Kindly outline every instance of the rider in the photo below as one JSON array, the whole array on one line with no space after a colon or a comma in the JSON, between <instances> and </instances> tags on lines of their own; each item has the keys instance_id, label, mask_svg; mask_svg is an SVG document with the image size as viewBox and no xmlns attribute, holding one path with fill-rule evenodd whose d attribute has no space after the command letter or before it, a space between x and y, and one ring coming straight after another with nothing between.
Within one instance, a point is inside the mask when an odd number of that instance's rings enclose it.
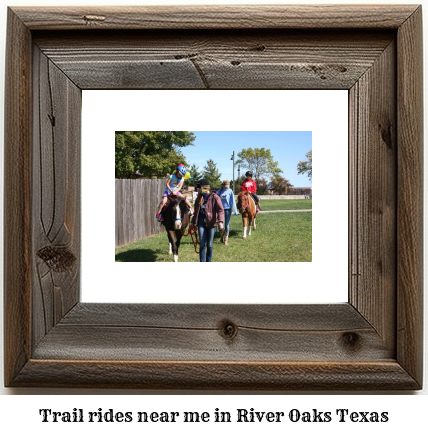
<instances>
[{"instance_id":1,"label":"rider","mask_svg":"<svg viewBox=\"0 0 428 434\"><path fill-rule=\"evenodd\" d=\"M161 203L159 204L158 211L155 217L160 221L164 220L161 212L167 201L167 198L172 194L181 195L180 191L183 186L184 182L184 178L187 172L186 168L183 164L179 164L177 168L175 173L171 175L167 181L165 190L162 199ZM192 207L187 198L185 198L185 203L189 210L189 214L192 215L194 211Z\"/></svg>"},{"instance_id":2,"label":"rider","mask_svg":"<svg viewBox=\"0 0 428 434\"><path fill-rule=\"evenodd\" d=\"M257 190L257 187L255 182L252 178L253 174L250 170L245 173L246 178L247 179L243 182L241 187L242 191L249 191L255 202L257 207L257 211L261 211L260 202L260 201L257 195L255 194Z\"/></svg>"}]
</instances>

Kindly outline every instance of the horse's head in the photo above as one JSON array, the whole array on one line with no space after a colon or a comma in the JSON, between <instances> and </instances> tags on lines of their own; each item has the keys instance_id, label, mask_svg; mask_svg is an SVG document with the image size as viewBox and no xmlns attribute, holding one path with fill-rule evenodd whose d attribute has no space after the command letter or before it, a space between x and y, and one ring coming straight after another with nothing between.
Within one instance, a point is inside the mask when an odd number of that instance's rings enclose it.
<instances>
[{"instance_id":1,"label":"horse's head","mask_svg":"<svg viewBox=\"0 0 428 434\"><path fill-rule=\"evenodd\" d=\"M183 225L183 219L188 219L186 209L184 198L178 197L173 201L172 212L172 216L174 224L174 229L176 230L180 230L186 226L187 226L187 224Z\"/></svg>"},{"instance_id":2,"label":"horse's head","mask_svg":"<svg viewBox=\"0 0 428 434\"><path fill-rule=\"evenodd\" d=\"M241 214L246 211L246 209L249 203L249 192L247 191L243 191L238 194L237 203L237 207L240 214L241 212Z\"/></svg>"}]
</instances>

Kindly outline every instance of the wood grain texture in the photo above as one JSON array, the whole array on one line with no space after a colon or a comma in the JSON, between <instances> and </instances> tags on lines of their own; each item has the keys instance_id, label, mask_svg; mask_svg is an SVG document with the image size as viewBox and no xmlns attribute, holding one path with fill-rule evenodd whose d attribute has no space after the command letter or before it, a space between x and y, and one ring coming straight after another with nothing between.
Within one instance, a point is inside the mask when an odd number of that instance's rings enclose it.
<instances>
[{"instance_id":1,"label":"wood grain texture","mask_svg":"<svg viewBox=\"0 0 428 434\"><path fill-rule=\"evenodd\" d=\"M65 325L125 326L147 327L186 328L217 330L221 325L228 321L240 326L246 326L258 329L285 330L327 330L348 331L352 329L360 329L369 330L373 327L361 316L357 310L347 303L326 305L297 304L285 305L257 304L253 305L239 304L118 304L78 303L61 322Z\"/></svg>"},{"instance_id":2,"label":"wood grain texture","mask_svg":"<svg viewBox=\"0 0 428 434\"><path fill-rule=\"evenodd\" d=\"M397 71L398 77L397 97L398 103L398 138L400 145L398 152L398 250L397 265L398 269L397 300L400 307L397 319L397 358L402 365L418 382L422 384L423 356L423 348L418 342L422 342L423 317L423 249L423 95L422 34L422 8L420 7L400 28L398 35L398 44L399 50Z\"/></svg>"},{"instance_id":3,"label":"wood grain texture","mask_svg":"<svg viewBox=\"0 0 428 434\"><path fill-rule=\"evenodd\" d=\"M273 29L356 28L397 29L416 9L417 5L287 5L263 6L259 5L229 6L225 5L200 6L127 7L49 7L36 9L29 7L14 7L13 10L27 27L33 30L59 30L98 29L229 29Z\"/></svg>"},{"instance_id":4,"label":"wood grain texture","mask_svg":"<svg viewBox=\"0 0 428 434\"><path fill-rule=\"evenodd\" d=\"M387 348L379 335L351 305L345 304L328 306L318 305L283 306L271 305L138 305L80 304L42 341L32 356L38 359L103 360L192 361L245 361L249 362L286 361L343 361L347 362L364 361L374 358L378 360L394 358L394 352Z\"/></svg>"},{"instance_id":5,"label":"wood grain texture","mask_svg":"<svg viewBox=\"0 0 428 434\"><path fill-rule=\"evenodd\" d=\"M5 355L4 370L5 383L9 383L23 367L30 356L31 337L30 324L31 300L31 259L32 255L31 240L31 216L30 212L31 194L30 190L31 180L30 174L31 150L31 130L28 126L31 118L31 104L30 100L31 88L31 39L29 31L14 14L9 11L7 26L7 46L14 45L14 50L6 50L5 77L5 142L4 165L4 278L4 322L5 332L4 351Z\"/></svg>"},{"instance_id":6,"label":"wood grain texture","mask_svg":"<svg viewBox=\"0 0 428 434\"><path fill-rule=\"evenodd\" d=\"M5 224L9 229L5 234L5 379L6 386L31 386L260 389L417 389L422 387L422 96L421 11L417 6L368 6L229 8L19 8L9 9L6 85ZM80 184L80 93L83 88L176 88L349 88L350 210L349 303L337 305L104 305L79 303ZM373 34L355 30L373 28ZM110 31L120 31L112 39Z\"/></svg>"},{"instance_id":7,"label":"wood grain texture","mask_svg":"<svg viewBox=\"0 0 428 434\"><path fill-rule=\"evenodd\" d=\"M35 47L33 53L33 91L34 97L33 117L32 200L32 245L35 252L33 259L33 310L42 313L33 317L33 348L48 333L79 300L80 281L80 123L81 91L43 54Z\"/></svg>"},{"instance_id":8,"label":"wood grain texture","mask_svg":"<svg viewBox=\"0 0 428 434\"><path fill-rule=\"evenodd\" d=\"M412 390L419 387L399 364L393 361L379 361L356 363L304 362L198 362L123 362L119 361L113 362L99 360L91 362L74 360L63 361L59 360L30 360L15 379L15 386L62 387L79 387L165 389L211 389L234 390L359 390Z\"/></svg>"},{"instance_id":9,"label":"wood grain texture","mask_svg":"<svg viewBox=\"0 0 428 434\"><path fill-rule=\"evenodd\" d=\"M88 37L88 32L82 32L80 37L65 37L55 33L37 36L34 43L77 85L83 89L109 88L114 89L274 89L349 89L376 61L395 36L390 32L378 33L362 32L312 31L303 33L295 31L260 31L249 34L230 30L226 31L201 31L189 33L177 32L141 32L137 34L123 33L119 38L117 32L104 34L100 37Z\"/></svg>"},{"instance_id":10,"label":"wood grain texture","mask_svg":"<svg viewBox=\"0 0 428 434\"><path fill-rule=\"evenodd\" d=\"M350 137L351 197L350 220L351 269L351 280L350 301L375 329L384 340L385 345L393 349L395 345L396 313L396 259L397 253L396 222L397 144L397 132L395 98L396 87L395 62L396 52L395 43L391 42L374 64L358 81L350 93L350 126L356 130Z\"/></svg>"}]
</instances>

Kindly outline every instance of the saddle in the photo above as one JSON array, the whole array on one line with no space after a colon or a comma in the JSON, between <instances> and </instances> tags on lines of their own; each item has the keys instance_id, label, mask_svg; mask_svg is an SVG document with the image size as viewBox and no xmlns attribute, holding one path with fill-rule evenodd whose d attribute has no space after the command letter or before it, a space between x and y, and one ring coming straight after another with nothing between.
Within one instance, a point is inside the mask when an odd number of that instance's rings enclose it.
<instances>
[{"instance_id":1,"label":"saddle","mask_svg":"<svg viewBox=\"0 0 428 434\"><path fill-rule=\"evenodd\" d=\"M173 194L171 194L171 195L167 197L167 200L161 211L161 214L165 211L170 204L178 198L180 198L180 196Z\"/></svg>"}]
</instances>

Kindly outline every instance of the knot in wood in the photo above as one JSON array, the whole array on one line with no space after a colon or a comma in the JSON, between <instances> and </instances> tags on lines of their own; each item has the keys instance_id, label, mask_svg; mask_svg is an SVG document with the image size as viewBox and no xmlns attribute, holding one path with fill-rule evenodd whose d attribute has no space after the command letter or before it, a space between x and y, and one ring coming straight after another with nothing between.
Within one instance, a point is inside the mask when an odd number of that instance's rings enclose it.
<instances>
[{"instance_id":1,"label":"knot in wood","mask_svg":"<svg viewBox=\"0 0 428 434\"><path fill-rule=\"evenodd\" d=\"M220 330L220 334L226 339L232 339L236 336L238 331L238 327L235 324L228 320L223 320L220 324L219 328Z\"/></svg>"},{"instance_id":2,"label":"knot in wood","mask_svg":"<svg viewBox=\"0 0 428 434\"><path fill-rule=\"evenodd\" d=\"M381 136L382 140L386 145L389 149L393 149L392 126L388 121L385 125L379 124L378 126Z\"/></svg>"},{"instance_id":3,"label":"knot in wood","mask_svg":"<svg viewBox=\"0 0 428 434\"><path fill-rule=\"evenodd\" d=\"M198 55L198 53L192 53L188 54L184 54L176 55L174 56L176 60L189 59L191 60L197 57Z\"/></svg>"},{"instance_id":4,"label":"knot in wood","mask_svg":"<svg viewBox=\"0 0 428 434\"><path fill-rule=\"evenodd\" d=\"M88 23L89 22L101 22L106 20L106 18L105 16L93 15L86 15L82 18Z\"/></svg>"},{"instance_id":5,"label":"knot in wood","mask_svg":"<svg viewBox=\"0 0 428 434\"><path fill-rule=\"evenodd\" d=\"M47 264L51 271L60 272L64 272L70 269L76 260L75 256L68 248L64 247L49 246L45 246L37 251L37 255Z\"/></svg>"},{"instance_id":6,"label":"knot in wood","mask_svg":"<svg viewBox=\"0 0 428 434\"><path fill-rule=\"evenodd\" d=\"M346 332L342 334L342 344L349 350L354 350L358 349L361 343L361 340L360 335L354 332Z\"/></svg>"},{"instance_id":7,"label":"knot in wood","mask_svg":"<svg viewBox=\"0 0 428 434\"><path fill-rule=\"evenodd\" d=\"M260 45L254 46L247 48L248 51L260 51L258 52L264 51L266 50L266 46L261 44Z\"/></svg>"},{"instance_id":8,"label":"knot in wood","mask_svg":"<svg viewBox=\"0 0 428 434\"><path fill-rule=\"evenodd\" d=\"M55 116L54 116L50 114L46 115L48 116L49 120L51 123L52 127L55 127Z\"/></svg>"}]
</instances>

